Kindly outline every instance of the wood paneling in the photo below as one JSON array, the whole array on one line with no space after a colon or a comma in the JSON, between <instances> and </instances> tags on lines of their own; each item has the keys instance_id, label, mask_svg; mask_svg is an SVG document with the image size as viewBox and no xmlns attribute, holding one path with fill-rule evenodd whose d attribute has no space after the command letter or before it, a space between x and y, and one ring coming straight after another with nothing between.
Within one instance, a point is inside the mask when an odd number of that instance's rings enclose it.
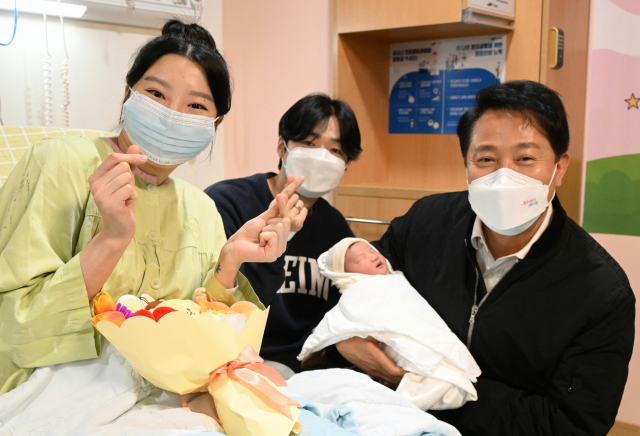
<instances>
[{"instance_id":1,"label":"wood paneling","mask_svg":"<svg viewBox=\"0 0 640 436\"><path fill-rule=\"evenodd\" d=\"M337 27L339 33L360 32L373 30L398 28L445 23L461 22L461 0L348 0L339 0L337 4Z\"/></svg>"},{"instance_id":2,"label":"wood paneling","mask_svg":"<svg viewBox=\"0 0 640 436\"><path fill-rule=\"evenodd\" d=\"M351 196L339 196L336 205L343 213L347 217L366 219L371 219L385 221L391 221L392 219L405 214L416 200L410 199L384 198Z\"/></svg>"},{"instance_id":3,"label":"wood paneling","mask_svg":"<svg viewBox=\"0 0 640 436\"><path fill-rule=\"evenodd\" d=\"M352 108L357 116L359 127L361 132L363 153L357 161L350 164L341 182L347 184L356 182L365 183L388 179L388 169L387 146L381 141L387 125L388 107L380 103L388 98L388 76L389 46L381 43L373 43L365 36L356 33L355 35L340 35L338 43L338 98L345 100Z\"/></svg>"},{"instance_id":4,"label":"wood paneling","mask_svg":"<svg viewBox=\"0 0 640 436\"><path fill-rule=\"evenodd\" d=\"M540 71L540 52L542 33L542 24L543 0L516 0L514 30L507 35L506 73L506 80L520 80L524 79L536 81L539 81Z\"/></svg>"},{"instance_id":5,"label":"wood paneling","mask_svg":"<svg viewBox=\"0 0 640 436\"><path fill-rule=\"evenodd\" d=\"M393 150L389 158L390 171L388 180L392 186L405 186L425 189L444 190L466 190L466 171L458 140L457 135L437 135L409 134L395 135L387 134L387 141L392 141Z\"/></svg>"},{"instance_id":6,"label":"wood paneling","mask_svg":"<svg viewBox=\"0 0 640 436\"><path fill-rule=\"evenodd\" d=\"M582 197L582 168L584 160L584 141L588 60L589 2L582 0L548 0L549 4L548 23L548 28L557 27L564 30L565 38L565 44L564 63L563 67L557 70L550 69L546 65L544 77L548 86L560 94L566 109L571 137L569 152L572 161L563 182L562 186L558 188L558 196L569 216L579 223Z\"/></svg>"},{"instance_id":7,"label":"wood paneling","mask_svg":"<svg viewBox=\"0 0 640 436\"><path fill-rule=\"evenodd\" d=\"M549 4L550 0L543 0L542 11L541 41L540 60L540 71L539 82L546 85L546 75L548 70L549 48Z\"/></svg>"},{"instance_id":8,"label":"wood paneling","mask_svg":"<svg viewBox=\"0 0 640 436\"><path fill-rule=\"evenodd\" d=\"M488 26L476 24L461 23L454 23L420 26L385 30L369 32L366 34L379 38L384 38L390 43L416 41L474 36L500 34L504 34L509 33L507 29L496 28Z\"/></svg>"},{"instance_id":9,"label":"wood paneling","mask_svg":"<svg viewBox=\"0 0 640 436\"><path fill-rule=\"evenodd\" d=\"M394 218L405 214L414 203L416 199L392 198L384 198L344 195L336 195L334 203L335 207L339 209L345 217L349 218L372 219L384 221L390 221ZM387 225L360 223L355 223L351 222L350 225L356 236L371 241L378 240L387 229Z\"/></svg>"},{"instance_id":10,"label":"wood paneling","mask_svg":"<svg viewBox=\"0 0 640 436\"><path fill-rule=\"evenodd\" d=\"M388 228L388 225L382 225L363 223L359 223L349 222L349 225L356 237L364 239L370 242L380 240Z\"/></svg>"},{"instance_id":11,"label":"wood paneling","mask_svg":"<svg viewBox=\"0 0 640 436\"><path fill-rule=\"evenodd\" d=\"M426 196L451 191L439 190L432 190L405 188L394 188L385 183L375 183L377 184L363 185L342 185L336 188L335 194L341 196L355 196L368 197L391 198L417 200Z\"/></svg>"},{"instance_id":12,"label":"wood paneling","mask_svg":"<svg viewBox=\"0 0 640 436\"><path fill-rule=\"evenodd\" d=\"M611 430L608 434L608 436L640 436L640 426L635 425L617 421L616 422Z\"/></svg>"}]
</instances>

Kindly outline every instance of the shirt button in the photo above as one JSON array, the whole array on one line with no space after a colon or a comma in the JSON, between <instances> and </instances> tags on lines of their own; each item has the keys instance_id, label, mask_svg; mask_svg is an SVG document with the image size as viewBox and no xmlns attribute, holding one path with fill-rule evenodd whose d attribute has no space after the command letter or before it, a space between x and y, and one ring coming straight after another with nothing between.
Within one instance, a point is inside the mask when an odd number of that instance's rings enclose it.
<instances>
[{"instance_id":1,"label":"shirt button","mask_svg":"<svg viewBox=\"0 0 640 436\"><path fill-rule=\"evenodd\" d=\"M147 190L151 193L156 193L157 189L157 186L152 184L148 184L147 186Z\"/></svg>"},{"instance_id":2,"label":"shirt button","mask_svg":"<svg viewBox=\"0 0 640 436\"><path fill-rule=\"evenodd\" d=\"M154 289L158 289L160 287L161 283L160 279L156 278L154 278L151 282L151 287Z\"/></svg>"},{"instance_id":3,"label":"shirt button","mask_svg":"<svg viewBox=\"0 0 640 436\"><path fill-rule=\"evenodd\" d=\"M150 239L154 241L157 239L158 239L158 234L155 232L152 231L148 233L149 240Z\"/></svg>"}]
</instances>

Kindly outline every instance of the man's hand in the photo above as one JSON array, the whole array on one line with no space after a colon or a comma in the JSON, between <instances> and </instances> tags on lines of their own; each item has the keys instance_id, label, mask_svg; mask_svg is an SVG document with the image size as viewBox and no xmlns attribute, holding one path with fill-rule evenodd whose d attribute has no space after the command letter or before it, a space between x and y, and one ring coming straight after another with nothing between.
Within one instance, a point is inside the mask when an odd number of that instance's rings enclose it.
<instances>
[{"instance_id":1,"label":"man's hand","mask_svg":"<svg viewBox=\"0 0 640 436\"><path fill-rule=\"evenodd\" d=\"M394 388L399 384L406 371L395 365L383 351L379 348L379 341L371 337L364 339L358 337L354 337L335 344L336 348L342 355L346 359L369 375L383 380L386 386Z\"/></svg>"},{"instance_id":2,"label":"man's hand","mask_svg":"<svg viewBox=\"0 0 640 436\"><path fill-rule=\"evenodd\" d=\"M291 232L297 232L301 230L308 214L308 210L295 192L297 188L301 186L304 181L304 177L302 176L296 179L293 175L289 175L285 187L281 193L287 196L288 200L287 205L291 221ZM276 201L275 198L269 207L273 206Z\"/></svg>"},{"instance_id":3,"label":"man's hand","mask_svg":"<svg viewBox=\"0 0 640 436\"><path fill-rule=\"evenodd\" d=\"M271 204L269 209L257 217L244 224L235 234L231 236L221 250L215 272L217 279L228 289L235 286L236 275L243 262L273 262L285 252L287 243L291 221L289 210L287 206L288 198L282 194L277 194L276 201Z\"/></svg>"},{"instance_id":4,"label":"man's hand","mask_svg":"<svg viewBox=\"0 0 640 436\"><path fill-rule=\"evenodd\" d=\"M324 349L312 353L305 357L301 362L301 370L304 371L310 370L314 368L320 364L324 361L324 355L325 351Z\"/></svg>"}]
</instances>

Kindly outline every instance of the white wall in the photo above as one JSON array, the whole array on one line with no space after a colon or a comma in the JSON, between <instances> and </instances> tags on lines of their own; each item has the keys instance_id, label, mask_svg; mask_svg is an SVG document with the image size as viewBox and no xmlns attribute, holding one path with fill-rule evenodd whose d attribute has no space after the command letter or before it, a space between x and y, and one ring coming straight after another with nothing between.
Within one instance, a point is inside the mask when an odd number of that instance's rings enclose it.
<instances>
[{"instance_id":1,"label":"white wall","mask_svg":"<svg viewBox=\"0 0 640 436\"><path fill-rule=\"evenodd\" d=\"M73 20L65 20L66 43L69 56L70 111L70 127L99 130L116 131L118 124L125 84L124 80L132 54L149 39L159 34L159 30ZM7 47L0 47L0 98L4 125L25 125L44 126L43 65L45 50L44 25L42 16L20 14L17 33L13 43ZM196 165L188 163L173 174L203 188L223 177L224 165L222 132L219 132L211 161L205 156ZM61 84L60 75L63 52L59 18L49 17L48 22L49 45L52 58L53 126L61 126ZM218 46L222 47L222 0L208 0L205 4L202 21L215 38ZM0 42L8 42L13 24L13 13L0 12ZM208 156L208 150L202 154Z\"/></svg>"},{"instance_id":2,"label":"white wall","mask_svg":"<svg viewBox=\"0 0 640 436\"><path fill-rule=\"evenodd\" d=\"M67 46L69 55L70 113L70 126L86 129L111 130L117 127L119 114L124 93L124 79L132 52L150 38L160 33L156 30L70 20L65 20L65 27ZM2 101L3 122L7 125L45 125L43 91L43 60L45 56L44 22L42 16L20 14L17 33L13 43L7 47L0 47L0 97ZM48 17L49 46L52 57L53 125L61 127L61 84L60 75L63 52L60 22L58 18ZM4 36L12 26L12 14L3 13L0 17L0 28Z\"/></svg>"},{"instance_id":3,"label":"white wall","mask_svg":"<svg viewBox=\"0 0 640 436\"><path fill-rule=\"evenodd\" d=\"M173 175L189 182L202 189L225 178L224 153L224 131L226 122L224 120L216 132L216 138L214 146L211 152L209 148L204 151L195 159L179 167L173 174ZM224 53L223 48L223 5L222 0L205 0L205 5L202 17L202 24L210 31L216 42L217 48Z\"/></svg>"}]
</instances>

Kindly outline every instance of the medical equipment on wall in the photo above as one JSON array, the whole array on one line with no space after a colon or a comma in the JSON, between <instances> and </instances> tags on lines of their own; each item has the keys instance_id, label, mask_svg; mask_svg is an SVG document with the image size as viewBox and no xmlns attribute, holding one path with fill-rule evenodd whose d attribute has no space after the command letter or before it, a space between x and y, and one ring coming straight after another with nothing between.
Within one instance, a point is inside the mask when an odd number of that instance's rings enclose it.
<instances>
[{"instance_id":1,"label":"medical equipment on wall","mask_svg":"<svg viewBox=\"0 0 640 436\"><path fill-rule=\"evenodd\" d=\"M0 41L0 46L6 46L10 45L13 41L15 37L17 29L18 15L18 11L17 0L14 0L13 4L14 18L14 25L12 35L8 43L1 43Z\"/></svg>"},{"instance_id":2,"label":"medical equipment on wall","mask_svg":"<svg viewBox=\"0 0 640 436\"><path fill-rule=\"evenodd\" d=\"M199 22L202 12L204 0L68 0L75 4L87 6L87 13L81 18L85 20L151 28L161 28L167 19L176 18L189 22L194 21Z\"/></svg>"},{"instance_id":3,"label":"medical equipment on wall","mask_svg":"<svg viewBox=\"0 0 640 436\"><path fill-rule=\"evenodd\" d=\"M204 0L63 0L57 1L45 0L0 0L0 10L14 11L18 7L14 18L17 24L17 12L52 15L85 20L140 27L159 29L168 19L177 18L188 22L193 21L199 22L203 11Z\"/></svg>"},{"instance_id":4,"label":"medical equipment on wall","mask_svg":"<svg viewBox=\"0 0 640 436\"><path fill-rule=\"evenodd\" d=\"M62 112L62 126L66 128L69 127L69 110L70 98L68 76L69 71L68 68L69 58L67 49L63 16L64 8L57 9L52 9L50 4L54 2L48 1L46 7L40 6L34 6L34 10L42 10L43 14L45 40L45 56L43 62L43 89L44 97L43 101L44 105L43 109L44 121L45 126L53 126L52 69L52 58L49 45L47 18L49 11L59 12L61 27L64 57L61 63L61 86L62 102L61 106ZM7 46L13 42L16 33L19 10L17 0L14 0L14 24L13 35L8 43L0 43L3 46ZM63 5L60 0L56 3L62 7ZM0 9L4 8L4 4L0 4ZM24 6L23 2L20 6ZM2 121L0 118L0 125Z\"/></svg>"},{"instance_id":5,"label":"medical equipment on wall","mask_svg":"<svg viewBox=\"0 0 640 436\"><path fill-rule=\"evenodd\" d=\"M185 16L178 18L188 18L185 14L189 13L189 6L193 9L194 19L196 23L201 23L202 8L203 0L170 0L174 5L180 7L187 7L186 10L179 11L179 15L185 15ZM127 13L131 14L135 14L137 10L136 5L141 4L142 15L149 12L149 4L145 4L147 0L138 1L140 0L125 0L127 7ZM149 23L141 23L143 22L137 24L143 27L147 27ZM152 3L152 5L158 5L157 1ZM162 9L157 11L162 13ZM95 0L86 0L89 1L97 1Z\"/></svg>"},{"instance_id":6,"label":"medical equipment on wall","mask_svg":"<svg viewBox=\"0 0 640 436\"><path fill-rule=\"evenodd\" d=\"M44 117L46 126L53 126L52 83L52 57L50 53L49 45L47 19L47 13L43 14L44 20L45 44L44 73ZM62 127L69 128L69 110L70 100L68 76L68 65L69 59L66 44L63 16L60 14L60 19L64 58L61 63L61 90L62 102L61 106L62 112Z\"/></svg>"},{"instance_id":7,"label":"medical equipment on wall","mask_svg":"<svg viewBox=\"0 0 640 436\"><path fill-rule=\"evenodd\" d=\"M44 81L43 85L44 93L44 117L46 126L53 126L53 120L52 89L52 76L51 78L52 71L51 69L52 65L51 61L52 57L49 50L47 22L47 15L43 13L44 21L45 45L44 72Z\"/></svg>"},{"instance_id":8,"label":"medical equipment on wall","mask_svg":"<svg viewBox=\"0 0 640 436\"><path fill-rule=\"evenodd\" d=\"M193 21L199 22L202 13L204 0L67 0L71 3L88 7L86 13L80 18L84 20L150 28L160 28L168 19L177 18L188 22Z\"/></svg>"},{"instance_id":9,"label":"medical equipment on wall","mask_svg":"<svg viewBox=\"0 0 640 436\"><path fill-rule=\"evenodd\" d=\"M19 2L12 0L0 0L0 10L14 11L17 6L17 13L45 14L55 16L61 15L65 17L78 18L84 15L87 8L88 7L79 5L67 3L61 3L49 0L20 0ZM17 20L17 14L16 15L16 22Z\"/></svg>"},{"instance_id":10,"label":"medical equipment on wall","mask_svg":"<svg viewBox=\"0 0 640 436\"><path fill-rule=\"evenodd\" d=\"M65 59L61 63L61 88L62 102L61 106L62 112L62 125L65 129L69 127L69 111L68 107L70 103L70 99L68 75L69 71L68 68L69 58L66 45L65 28L62 14L60 15L61 33Z\"/></svg>"}]
</instances>

